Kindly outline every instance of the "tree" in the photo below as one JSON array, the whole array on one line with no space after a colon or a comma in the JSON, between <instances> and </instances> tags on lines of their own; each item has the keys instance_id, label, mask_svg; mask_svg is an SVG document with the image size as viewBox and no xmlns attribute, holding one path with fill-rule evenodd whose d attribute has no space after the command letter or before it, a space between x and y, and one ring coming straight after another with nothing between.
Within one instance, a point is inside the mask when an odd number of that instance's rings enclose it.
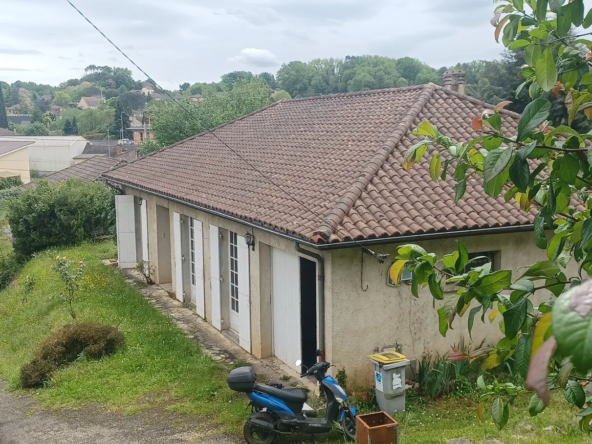
<instances>
[{"instance_id":1,"label":"tree","mask_svg":"<svg viewBox=\"0 0 592 444\"><path fill-rule=\"evenodd\" d=\"M35 122L22 128L22 134L28 136L49 136L49 132L47 128L40 122Z\"/></svg>"},{"instance_id":2,"label":"tree","mask_svg":"<svg viewBox=\"0 0 592 444\"><path fill-rule=\"evenodd\" d=\"M77 122L75 116L72 117L71 130L71 134L73 135L77 135L79 134Z\"/></svg>"},{"instance_id":3,"label":"tree","mask_svg":"<svg viewBox=\"0 0 592 444\"><path fill-rule=\"evenodd\" d=\"M221 85L223 90L231 90L236 82L248 80L252 80L254 77L251 72L243 71L233 71L235 72L228 73L221 76Z\"/></svg>"},{"instance_id":4,"label":"tree","mask_svg":"<svg viewBox=\"0 0 592 444\"><path fill-rule=\"evenodd\" d=\"M0 128L4 128L7 129L8 127L8 122L5 104L4 101L4 95L1 88L0 89Z\"/></svg>"},{"instance_id":5,"label":"tree","mask_svg":"<svg viewBox=\"0 0 592 444\"><path fill-rule=\"evenodd\" d=\"M172 101L155 101L150 103L151 119L151 124L157 146L167 146L191 136L202 132L233 120L260 109L271 102L268 84L261 80L243 80L235 83L232 89L223 93L204 97L198 104L193 104L187 99L181 102L182 107ZM152 149L153 145L147 147Z\"/></svg>"},{"instance_id":6,"label":"tree","mask_svg":"<svg viewBox=\"0 0 592 444\"><path fill-rule=\"evenodd\" d=\"M277 82L274 75L268 72L263 72L255 76L256 79L260 79L264 81L269 85L270 89L276 90L277 86Z\"/></svg>"},{"instance_id":7,"label":"tree","mask_svg":"<svg viewBox=\"0 0 592 444\"><path fill-rule=\"evenodd\" d=\"M36 106L33 110L32 116L31 119L31 123L33 123L38 122L43 123L44 119L43 118L43 112L37 107Z\"/></svg>"},{"instance_id":8,"label":"tree","mask_svg":"<svg viewBox=\"0 0 592 444\"><path fill-rule=\"evenodd\" d=\"M72 100L71 96L66 92L64 91L57 91L54 96L53 101L54 104L61 107L66 108Z\"/></svg>"},{"instance_id":9,"label":"tree","mask_svg":"<svg viewBox=\"0 0 592 444\"><path fill-rule=\"evenodd\" d=\"M483 178L485 194L495 198L504 193L506 201L515 200L523 210L534 212L534 243L547 253L548 260L525 266L520 277L513 276L510 270L492 271L488 264L465 271L470 262L466 248L460 241L455 252L439 257L416 245L399 247L397 260L390 270L390 277L397 283L404 268L413 271L412 292L417 297L419 286L427 286L435 299L445 301L438 311L441 335L445 335L455 318L468 313L469 332L476 314L495 308L489 319L499 316L500 329L504 336L494 347L482 349L469 358L486 357L480 366L484 373L477 382L484 392L479 410L481 416L485 402L493 401L492 416L498 427L503 428L508 421L510 406L516 398L533 390L528 410L532 416L539 414L551 402L550 390L562 390L568 403L577 407L581 430L589 433L592 416L592 399L581 386L591 383L592 357L592 268L592 160L591 135L574 129L576 119L592 119L592 51L592 42L583 30L592 27L592 9L586 13L583 1L503 0L497 8L492 22L496 28L496 36L511 50L524 50L526 62L521 72L525 81L517 88L516 95L527 88L531 100L523 112L516 133L508 133L503 125L505 102L473 119L471 127L481 135L474 139L455 143L426 120L413 133L425 138L407 151L404 166L408 170L427 153L431 154L430 173L435 182L444 177L449 166L455 168L456 200L463 199L470 175ZM512 367L515 374L527 377L525 386L497 381L487 374L490 369L506 365ZM544 93L563 97L568 116L565 126L548 121L553 105ZM442 290L443 283L454 283L459 291L445 297ZM537 306L530 299L547 295L546 301ZM462 360L470 357L456 351L453 360ZM565 267L572 261L578 273L572 273ZM554 230L551 239L547 239L546 230ZM570 34L572 26L578 29Z\"/></svg>"},{"instance_id":10,"label":"tree","mask_svg":"<svg viewBox=\"0 0 592 444\"><path fill-rule=\"evenodd\" d=\"M187 82L185 82L179 86L179 90L182 92L186 91L191 85Z\"/></svg>"},{"instance_id":11,"label":"tree","mask_svg":"<svg viewBox=\"0 0 592 444\"><path fill-rule=\"evenodd\" d=\"M11 84L11 88L8 103L7 101L7 106L13 106L19 104L19 93L20 87L15 84L17 83Z\"/></svg>"},{"instance_id":12,"label":"tree","mask_svg":"<svg viewBox=\"0 0 592 444\"><path fill-rule=\"evenodd\" d=\"M113 123L112 133L118 134L123 138L130 138L130 133L128 129L130 125L129 115L124 110L123 106L121 105L121 101L118 101L116 105L114 116L114 125Z\"/></svg>"},{"instance_id":13,"label":"tree","mask_svg":"<svg viewBox=\"0 0 592 444\"><path fill-rule=\"evenodd\" d=\"M277 74L277 79L279 87L289 93L293 97L305 97L313 95L314 92L311 88L311 82L314 75L314 71L308 64L298 61L292 61L287 64L283 64Z\"/></svg>"},{"instance_id":14,"label":"tree","mask_svg":"<svg viewBox=\"0 0 592 444\"><path fill-rule=\"evenodd\" d=\"M66 119L64 123L63 131L64 135L69 136L73 134L72 123L69 119Z\"/></svg>"},{"instance_id":15,"label":"tree","mask_svg":"<svg viewBox=\"0 0 592 444\"><path fill-rule=\"evenodd\" d=\"M279 89L273 93L271 97L274 101L287 100L293 99L292 98L289 93L283 90Z\"/></svg>"},{"instance_id":16,"label":"tree","mask_svg":"<svg viewBox=\"0 0 592 444\"><path fill-rule=\"evenodd\" d=\"M124 112L132 116L133 111L136 110L140 111L145 107L147 99L145 95L139 92L133 92L129 91L121 94L118 101Z\"/></svg>"}]
</instances>

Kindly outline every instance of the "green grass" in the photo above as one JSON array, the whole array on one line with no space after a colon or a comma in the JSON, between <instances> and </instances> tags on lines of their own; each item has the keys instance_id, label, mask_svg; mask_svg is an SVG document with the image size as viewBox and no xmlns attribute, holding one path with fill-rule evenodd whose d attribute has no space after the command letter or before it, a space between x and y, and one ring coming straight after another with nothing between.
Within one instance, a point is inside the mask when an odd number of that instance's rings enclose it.
<instances>
[{"instance_id":1,"label":"green grass","mask_svg":"<svg viewBox=\"0 0 592 444\"><path fill-rule=\"evenodd\" d=\"M75 261L83 260L87 263L86 279L75 305L79 321L90 320L118 326L126 337L127 347L112 356L99 361L80 360L56 373L46 388L31 392L46 408L74 408L95 402L107 409L131 413L154 406L209 418L222 426L225 432L238 433L246 417L246 396L229 391L224 379L229 369L214 362L169 319L154 308L133 288L128 285L117 271L102 265L99 260L113 256L114 246L111 242L59 250L59 254ZM398 416L401 443L446 443L447 439L465 437L477 443L485 438L495 438L506 443L522 442L553 443L583 443L587 439L578 429L574 411L564 402L562 394L556 392L551 407L534 419L527 414L527 396L511 409L511 418L507 428L499 433L486 411L483 423L476 418L477 398L452 397L428 402L411 392L408 396L408 412ZM8 288L0 293L0 376L9 382L9 387L18 392L19 368L29 360L43 339L71 321L65 304L58 296L62 288L57 274L51 270L57 251L42 253L25 265L19 275L19 280L30 274L36 278L36 287L25 299L21 287ZM330 434L317 437L316 442L341 442L341 435L335 431ZM553 431L542 430L549 426L556 426Z\"/></svg>"},{"instance_id":2,"label":"green grass","mask_svg":"<svg viewBox=\"0 0 592 444\"><path fill-rule=\"evenodd\" d=\"M216 363L201 351L199 346L185 337L170 319L155 309L133 288L129 286L118 272L101 264L100 259L112 257L114 245L109 243L58 250L59 254L75 261L84 260L87 264L85 282L74 305L79 321L90 320L119 327L126 337L127 347L112 356L97 362L81 360L57 372L46 388L33 392L45 407L76 407L91 403L99 403L107 408L131 413L164 401L169 409L211 417L228 431L237 432L245 417L245 398L229 390L225 381L227 369ZM57 251L40 254L26 265L19 274L20 279L28 275L36 277L36 288L24 298L21 288L8 288L0 293L0 377L8 381L10 389L18 389L19 368L30 359L42 340L71 320L65 304L59 297L62 286L57 274L51 268Z\"/></svg>"}]
</instances>

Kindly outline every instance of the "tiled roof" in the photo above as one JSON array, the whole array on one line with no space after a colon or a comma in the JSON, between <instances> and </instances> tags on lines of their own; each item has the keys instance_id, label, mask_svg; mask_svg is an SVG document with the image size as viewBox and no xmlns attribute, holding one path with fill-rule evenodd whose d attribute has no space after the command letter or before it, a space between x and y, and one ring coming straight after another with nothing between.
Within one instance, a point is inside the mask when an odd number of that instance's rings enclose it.
<instances>
[{"instance_id":1,"label":"tiled roof","mask_svg":"<svg viewBox=\"0 0 592 444\"><path fill-rule=\"evenodd\" d=\"M105 176L117 182L179 199L316 242L334 242L427 233L530 224L532 218L513 203L486 197L478 180L471 179L465 196L456 206L453 200L454 181L433 183L429 175L429 160L424 160L410 171L404 171L401 165L407 148L419 140L411 132L424 118L434 123L446 134L459 141L478 136L471 129L471 119L489 105L430 84L421 86L282 101L214 130L217 136L285 191L280 190L233 153L210 133L200 134L109 172ZM516 131L519 116L503 110L508 132Z\"/></svg>"},{"instance_id":2,"label":"tiled roof","mask_svg":"<svg viewBox=\"0 0 592 444\"><path fill-rule=\"evenodd\" d=\"M34 142L27 140L0 140L0 156L2 156L30 145L34 143Z\"/></svg>"},{"instance_id":3,"label":"tiled roof","mask_svg":"<svg viewBox=\"0 0 592 444\"><path fill-rule=\"evenodd\" d=\"M15 132L8 129L2 128L0 126L0 136L14 136L15 134Z\"/></svg>"},{"instance_id":4,"label":"tiled roof","mask_svg":"<svg viewBox=\"0 0 592 444\"><path fill-rule=\"evenodd\" d=\"M71 179L77 179L87 183L100 179L102 174L119 165L126 162L122 159L102 157L97 156L65 169L44 177L42 178L50 183L55 183ZM35 182L30 182L22 187L25 188L35 185Z\"/></svg>"},{"instance_id":5,"label":"tiled roof","mask_svg":"<svg viewBox=\"0 0 592 444\"><path fill-rule=\"evenodd\" d=\"M82 97L81 101L82 100L84 100L88 107L98 107L101 103L101 99L100 97L92 96L90 97Z\"/></svg>"}]
</instances>

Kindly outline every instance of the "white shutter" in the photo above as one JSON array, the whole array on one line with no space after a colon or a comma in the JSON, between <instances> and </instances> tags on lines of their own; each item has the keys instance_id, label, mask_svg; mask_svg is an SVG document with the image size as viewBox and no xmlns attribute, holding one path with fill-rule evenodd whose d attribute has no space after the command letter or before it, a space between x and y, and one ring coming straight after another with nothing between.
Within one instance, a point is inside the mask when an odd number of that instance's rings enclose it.
<instances>
[{"instance_id":1,"label":"white shutter","mask_svg":"<svg viewBox=\"0 0 592 444\"><path fill-rule=\"evenodd\" d=\"M135 217L135 198L131 195L119 195L115 197L116 211L117 242L118 256L118 264L119 268L126 269L136 268L137 259L136 252Z\"/></svg>"},{"instance_id":2,"label":"white shutter","mask_svg":"<svg viewBox=\"0 0 592 444\"><path fill-rule=\"evenodd\" d=\"M212 318L212 325L219 330L222 330L221 311L220 279L220 256L219 233L219 227L210 224L210 262L211 278Z\"/></svg>"},{"instance_id":3,"label":"white shutter","mask_svg":"<svg viewBox=\"0 0 592 444\"><path fill-rule=\"evenodd\" d=\"M174 244L175 270L176 296L179 301L182 302L184 301L183 290L183 264L182 257L181 234L181 218L179 213L173 212L173 226Z\"/></svg>"},{"instance_id":4,"label":"white shutter","mask_svg":"<svg viewBox=\"0 0 592 444\"><path fill-rule=\"evenodd\" d=\"M192 220L194 231L195 270L195 297L197 314L203 318L205 317L205 305L204 282L204 259L203 236L203 225L201 221L196 220Z\"/></svg>"},{"instance_id":5,"label":"white shutter","mask_svg":"<svg viewBox=\"0 0 592 444\"><path fill-rule=\"evenodd\" d=\"M148 233L147 201L143 198L141 206L141 229L142 251L142 259L145 263L148 268L149 256ZM149 272L149 268L147 271Z\"/></svg>"},{"instance_id":6,"label":"white shutter","mask_svg":"<svg viewBox=\"0 0 592 444\"><path fill-rule=\"evenodd\" d=\"M250 313L250 290L249 267L249 246L245 243L245 237L237 236L238 264L238 280L240 327L239 332L240 346L251 353L251 336Z\"/></svg>"}]
</instances>

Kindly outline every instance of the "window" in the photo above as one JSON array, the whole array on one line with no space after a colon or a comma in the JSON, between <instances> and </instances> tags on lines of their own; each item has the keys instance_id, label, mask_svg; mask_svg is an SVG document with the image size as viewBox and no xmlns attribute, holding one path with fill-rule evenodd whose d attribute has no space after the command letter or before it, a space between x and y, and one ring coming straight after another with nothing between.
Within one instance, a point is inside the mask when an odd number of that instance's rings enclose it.
<instances>
[{"instance_id":1,"label":"window","mask_svg":"<svg viewBox=\"0 0 592 444\"><path fill-rule=\"evenodd\" d=\"M467 273L475 268L480 267L488 263L492 264L491 265L491 271L495 271L495 252L490 251L490 252L469 253L468 257L470 261L473 260L470 264L465 267L464 273Z\"/></svg>"},{"instance_id":2,"label":"window","mask_svg":"<svg viewBox=\"0 0 592 444\"><path fill-rule=\"evenodd\" d=\"M237 234L233 232L230 232L229 248L230 264L230 300L231 310L236 313L239 313L239 303L238 280L238 255L237 238Z\"/></svg>"}]
</instances>

